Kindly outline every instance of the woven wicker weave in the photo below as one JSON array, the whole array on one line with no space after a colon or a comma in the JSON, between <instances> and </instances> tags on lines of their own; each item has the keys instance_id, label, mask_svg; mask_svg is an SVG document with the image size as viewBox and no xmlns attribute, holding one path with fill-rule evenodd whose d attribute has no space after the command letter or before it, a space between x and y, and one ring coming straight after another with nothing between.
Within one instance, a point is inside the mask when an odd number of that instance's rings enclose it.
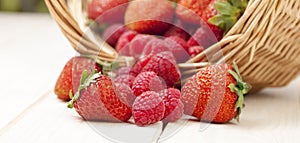
<instances>
[{"instance_id":1,"label":"woven wicker weave","mask_svg":"<svg viewBox=\"0 0 300 143\"><path fill-rule=\"evenodd\" d=\"M256 90L266 87L277 87L286 85L300 74L300 0L250 0L247 8L244 14L229 32L225 36L220 42L212 46L202 53L187 62L179 65L180 68L194 68L193 70L186 70L187 73L197 72L194 67L200 68L209 65L206 55L208 55L221 47L226 62L230 63L234 61L236 62L245 81L249 82ZM100 60L109 61L115 61L118 55L116 51L107 44L99 45L99 38L89 37L83 33L88 29L85 25L86 21L86 8L87 0L45 0L51 14L57 22L65 36L79 53L86 54L97 55Z\"/></svg>"}]
</instances>

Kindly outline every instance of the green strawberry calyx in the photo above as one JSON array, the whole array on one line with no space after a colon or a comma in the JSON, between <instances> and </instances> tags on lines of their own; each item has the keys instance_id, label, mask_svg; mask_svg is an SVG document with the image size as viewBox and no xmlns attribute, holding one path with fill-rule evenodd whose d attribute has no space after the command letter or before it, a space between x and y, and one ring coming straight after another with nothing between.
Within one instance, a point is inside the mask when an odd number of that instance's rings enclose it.
<instances>
[{"instance_id":1,"label":"green strawberry calyx","mask_svg":"<svg viewBox=\"0 0 300 143\"><path fill-rule=\"evenodd\" d=\"M235 62L233 65L234 70L229 70L228 72L234 77L237 82L237 84L233 84L233 83L228 86L230 88L231 92L235 92L237 94L238 98L235 105L235 111L237 111L237 116L236 114L235 118L239 123L239 117L241 113L242 109L244 106L244 95L248 93L251 88L251 85L248 83L243 81L240 73L236 64Z\"/></svg>"},{"instance_id":2,"label":"green strawberry calyx","mask_svg":"<svg viewBox=\"0 0 300 143\"><path fill-rule=\"evenodd\" d=\"M216 26L217 26L223 30L224 34L226 34L233 26L239 19L244 12L247 7L248 3L248 0L219 0L215 2L214 7L218 12L218 14L212 17L208 20L208 22Z\"/></svg>"},{"instance_id":3,"label":"green strawberry calyx","mask_svg":"<svg viewBox=\"0 0 300 143\"><path fill-rule=\"evenodd\" d=\"M73 108L74 106L74 102L78 100L80 96L81 91L86 88L91 84L96 82L96 79L100 77L101 73L99 73L95 70L93 70L92 74L89 75L88 71L86 70L84 70L81 77L80 82L80 87L79 85L78 90L73 96L72 90L70 90L69 95L71 99L68 103L68 108Z\"/></svg>"}]
</instances>

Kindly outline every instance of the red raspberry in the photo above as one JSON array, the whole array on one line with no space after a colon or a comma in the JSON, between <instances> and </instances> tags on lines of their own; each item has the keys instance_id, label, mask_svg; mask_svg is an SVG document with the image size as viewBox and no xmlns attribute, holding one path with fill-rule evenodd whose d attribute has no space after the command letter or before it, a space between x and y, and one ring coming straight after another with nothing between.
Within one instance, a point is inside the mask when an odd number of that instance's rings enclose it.
<instances>
[{"instance_id":1,"label":"red raspberry","mask_svg":"<svg viewBox=\"0 0 300 143\"><path fill-rule=\"evenodd\" d=\"M205 49L201 46L193 46L189 48L188 51L189 55L192 57L194 57L199 54L203 52L204 50Z\"/></svg>"},{"instance_id":2,"label":"red raspberry","mask_svg":"<svg viewBox=\"0 0 300 143\"><path fill-rule=\"evenodd\" d=\"M130 71L129 73L134 76L136 76L141 73L141 72L143 69L151 59L151 56L148 56L141 59L142 60L137 61L133 67Z\"/></svg>"},{"instance_id":3,"label":"red raspberry","mask_svg":"<svg viewBox=\"0 0 300 143\"><path fill-rule=\"evenodd\" d=\"M136 58L139 58L141 55L146 45L150 40L155 39L155 37L153 36L141 34L140 34L136 36L135 36L133 40L131 41L129 45L130 55Z\"/></svg>"},{"instance_id":4,"label":"red raspberry","mask_svg":"<svg viewBox=\"0 0 300 143\"><path fill-rule=\"evenodd\" d=\"M172 37L168 37L164 40L170 48L173 54L176 59L177 62L180 63L187 61L189 58L190 57L188 53L188 49L187 42L183 39L179 38L181 37L174 36L170 36Z\"/></svg>"},{"instance_id":5,"label":"red raspberry","mask_svg":"<svg viewBox=\"0 0 300 143\"><path fill-rule=\"evenodd\" d=\"M188 40L190 37L190 36L187 32L180 28L176 26L174 26L170 28L164 35L164 37L170 37L175 36L180 38L184 40Z\"/></svg>"},{"instance_id":6,"label":"red raspberry","mask_svg":"<svg viewBox=\"0 0 300 143\"><path fill-rule=\"evenodd\" d=\"M152 39L154 40L149 41L147 45L145 47L142 55L145 56L149 56L157 54L161 52L168 51L170 51L170 49L166 42L164 40L158 39Z\"/></svg>"},{"instance_id":7,"label":"red raspberry","mask_svg":"<svg viewBox=\"0 0 300 143\"><path fill-rule=\"evenodd\" d=\"M152 91L149 91L145 92L135 99L132 109L133 111L133 115L135 122L138 126L144 126L148 125L153 124L163 119L165 110L165 106L163 101L161 97L160 97L158 93Z\"/></svg>"},{"instance_id":8,"label":"red raspberry","mask_svg":"<svg viewBox=\"0 0 300 143\"><path fill-rule=\"evenodd\" d=\"M164 85L162 81L157 75L156 73L152 72L142 72L136 77L133 83L132 88L135 96L139 96L140 95L144 92L149 91L160 91L164 89Z\"/></svg>"},{"instance_id":9,"label":"red raspberry","mask_svg":"<svg viewBox=\"0 0 300 143\"><path fill-rule=\"evenodd\" d=\"M164 120L166 122L175 122L181 118L183 114L184 109L183 108L183 104L181 101L181 94L179 90L174 88L168 88L170 89L166 89L158 93L160 94L160 95L163 99L165 105L166 111L165 109Z\"/></svg>"},{"instance_id":10,"label":"red raspberry","mask_svg":"<svg viewBox=\"0 0 300 143\"><path fill-rule=\"evenodd\" d=\"M118 69L117 68L116 75L116 76L127 75L128 75L131 69L131 67L122 67Z\"/></svg>"},{"instance_id":11,"label":"red raspberry","mask_svg":"<svg viewBox=\"0 0 300 143\"><path fill-rule=\"evenodd\" d=\"M128 29L122 24L114 24L110 26L104 31L102 38L109 44L113 47L115 47L118 41L118 40L122 34L128 31Z\"/></svg>"},{"instance_id":12,"label":"red raspberry","mask_svg":"<svg viewBox=\"0 0 300 143\"><path fill-rule=\"evenodd\" d=\"M116 93L120 100L125 104L131 107L132 107L132 105L136 97L136 95L135 97L132 90L128 85L124 84L117 83L115 84L116 88Z\"/></svg>"},{"instance_id":13,"label":"red raspberry","mask_svg":"<svg viewBox=\"0 0 300 143\"><path fill-rule=\"evenodd\" d=\"M209 30L207 29L209 28L204 28L202 27L198 29L194 34L188 41L188 46L190 47L194 46L198 46L200 45L204 47L205 49L219 41L216 40L216 39L215 35Z\"/></svg>"},{"instance_id":14,"label":"red raspberry","mask_svg":"<svg viewBox=\"0 0 300 143\"><path fill-rule=\"evenodd\" d=\"M142 72L148 71L152 71L156 73L157 73L158 76L162 77L165 81L167 85L171 87L175 85L173 84L179 80L180 80L181 75L179 70L176 64L175 58L171 52L164 52L157 54L151 58L151 59L148 63L143 69Z\"/></svg>"},{"instance_id":15,"label":"red raspberry","mask_svg":"<svg viewBox=\"0 0 300 143\"><path fill-rule=\"evenodd\" d=\"M120 53L121 53L126 56L129 56L130 55L129 48L129 44L131 40L132 42L132 39L138 34L134 31L128 31L124 33L123 33L118 40L116 47L116 50Z\"/></svg>"},{"instance_id":16,"label":"red raspberry","mask_svg":"<svg viewBox=\"0 0 300 143\"><path fill-rule=\"evenodd\" d=\"M114 80L115 83L122 83L127 85L131 87L132 87L134 79L135 79L135 77L131 75L121 75L116 78Z\"/></svg>"}]
</instances>

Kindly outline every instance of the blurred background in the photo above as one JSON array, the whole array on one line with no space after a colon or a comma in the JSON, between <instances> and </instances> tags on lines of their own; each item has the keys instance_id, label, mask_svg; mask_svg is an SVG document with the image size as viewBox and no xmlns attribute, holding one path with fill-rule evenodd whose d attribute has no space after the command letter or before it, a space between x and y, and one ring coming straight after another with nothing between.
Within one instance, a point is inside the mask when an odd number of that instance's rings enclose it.
<instances>
[{"instance_id":1,"label":"blurred background","mask_svg":"<svg viewBox=\"0 0 300 143\"><path fill-rule=\"evenodd\" d=\"M38 12L43 13L47 12L47 9L45 5L44 0L0 0L0 11L11 12Z\"/></svg>"}]
</instances>

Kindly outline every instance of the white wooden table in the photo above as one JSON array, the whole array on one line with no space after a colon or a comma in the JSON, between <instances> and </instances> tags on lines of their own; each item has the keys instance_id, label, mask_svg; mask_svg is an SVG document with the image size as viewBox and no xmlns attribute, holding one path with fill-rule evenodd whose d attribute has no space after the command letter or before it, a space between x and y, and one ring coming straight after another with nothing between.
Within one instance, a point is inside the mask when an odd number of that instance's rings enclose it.
<instances>
[{"instance_id":1,"label":"white wooden table","mask_svg":"<svg viewBox=\"0 0 300 143\"><path fill-rule=\"evenodd\" d=\"M221 125L201 123L193 121L182 120L176 123L169 124L162 133L162 123L158 123L149 127L141 128L131 124L89 123L82 121L74 111L67 109L65 104L57 99L52 91L54 85L57 77L65 62L75 54L61 33L53 20L47 15L25 14L14 14L0 13L0 73L1 77L0 84L0 143L13 143L20 142L24 143L55 142L70 142L74 143L89 142L114 142L113 140L102 136L100 130L104 130L116 133L117 138L137 138L136 142L159 142L170 143L195 142L216 143L223 142L238 143L242 142L257 143L300 143L300 78L294 81L288 86L283 88L267 89L259 93L246 97L246 107L243 112L241 122L237 124L234 122L227 124Z\"/></svg>"}]
</instances>

